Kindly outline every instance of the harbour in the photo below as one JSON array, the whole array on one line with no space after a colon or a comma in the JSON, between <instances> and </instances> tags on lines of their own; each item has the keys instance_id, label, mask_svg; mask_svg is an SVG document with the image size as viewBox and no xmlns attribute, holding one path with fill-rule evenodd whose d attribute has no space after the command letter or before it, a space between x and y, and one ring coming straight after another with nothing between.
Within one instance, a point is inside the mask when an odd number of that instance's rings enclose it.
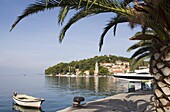
<instances>
[{"instance_id":1,"label":"harbour","mask_svg":"<svg viewBox=\"0 0 170 112\"><path fill-rule=\"evenodd\" d=\"M42 75L28 74L14 74L10 75L1 75L0 84L0 88L1 92L0 97L0 102L1 106L0 107L0 111L5 112L13 112L20 111L16 109L28 110L31 112L35 112L36 110L35 109L23 108L17 105L13 105L12 95L15 90L19 93L26 93L37 97L44 98L45 100L42 105L41 111L50 112L58 111L68 107L72 106L73 98L76 96L83 96L85 97L85 101L84 103L95 100L108 97L117 94L127 92L127 83L129 82L122 80L115 80L115 78L111 77L88 77L90 78L82 77L50 77Z\"/></svg>"}]
</instances>

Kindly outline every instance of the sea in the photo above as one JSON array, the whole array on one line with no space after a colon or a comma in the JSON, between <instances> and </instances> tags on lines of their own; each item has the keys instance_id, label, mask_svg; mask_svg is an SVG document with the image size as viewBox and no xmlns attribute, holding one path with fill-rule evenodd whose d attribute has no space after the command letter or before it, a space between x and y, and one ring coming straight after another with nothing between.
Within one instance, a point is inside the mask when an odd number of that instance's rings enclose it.
<instances>
[{"instance_id":1,"label":"sea","mask_svg":"<svg viewBox=\"0 0 170 112\"><path fill-rule=\"evenodd\" d=\"M1 74L0 81L0 112L56 112L62 109L72 106L73 98L76 96L83 96L85 99L84 103L95 100L103 98L120 93L127 92L127 82L122 80L115 79L114 77L68 77L46 76L43 74L33 74L29 75L25 74L17 74L5 75ZM44 98L45 100L42 104L41 109L27 108L20 106L15 104L12 98L13 92L22 93L26 94L40 98Z\"/></svg>"}]
</instances>

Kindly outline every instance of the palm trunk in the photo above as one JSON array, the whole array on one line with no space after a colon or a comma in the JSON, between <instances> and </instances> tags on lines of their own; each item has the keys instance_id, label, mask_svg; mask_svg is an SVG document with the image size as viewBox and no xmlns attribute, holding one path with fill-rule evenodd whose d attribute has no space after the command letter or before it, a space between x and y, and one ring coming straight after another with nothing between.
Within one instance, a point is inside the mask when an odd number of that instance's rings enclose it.
<instances>
[{"instance_id":1,"label":"palm trunk","mask_svg":"<svg viewBox=\"0 0 170 112\"><path fill-rule=\"evenodd\" d=\"M158 45L156 52L155 50L152 57L151 55L150 64L150 72L154 77L153 82L154 80L154 89L155 103L156 111L159 112L170 112L170 44L168 45L167 45L158 49Z\"/></svg>"}]
</instances>

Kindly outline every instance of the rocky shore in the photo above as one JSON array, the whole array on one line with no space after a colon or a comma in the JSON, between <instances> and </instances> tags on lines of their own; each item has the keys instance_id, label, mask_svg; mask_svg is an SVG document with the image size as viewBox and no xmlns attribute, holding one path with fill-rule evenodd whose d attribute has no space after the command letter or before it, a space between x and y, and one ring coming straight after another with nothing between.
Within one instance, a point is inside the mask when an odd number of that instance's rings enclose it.
<instances>
[{"instance_id":1,"label":"rocky shore","mask_svg":"<svg viewBox=\"0 0 170 112\"><path fill-rule=\"evenodd\" d=\"M140 90L135 92L129 93L125 93L119 94L105 98L93 101L87 103L82 105L81 107L77 108L73 107L69 107L65 109L58 111L59 112L154 112L154 100L153 91L144 91Z\"/></svg>"}]
</instances>

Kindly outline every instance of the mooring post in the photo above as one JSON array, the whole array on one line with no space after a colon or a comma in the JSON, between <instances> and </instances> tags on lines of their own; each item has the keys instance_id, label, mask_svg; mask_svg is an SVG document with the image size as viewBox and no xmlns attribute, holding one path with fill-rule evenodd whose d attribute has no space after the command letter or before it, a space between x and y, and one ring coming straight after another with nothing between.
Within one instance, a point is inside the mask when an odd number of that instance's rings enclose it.
<instances>
[{"instance_id":1,"label":"mooring post","mask_svg":"<svg viewBox=\"0 0 170 112\"><path fill-rule=\"evenodd\" d=\"M81 105L79 104L83 101L85 101L85 98L80 96L77 96L73 98L73 107L80 107Z\"/></svg>"}]
</instances>

